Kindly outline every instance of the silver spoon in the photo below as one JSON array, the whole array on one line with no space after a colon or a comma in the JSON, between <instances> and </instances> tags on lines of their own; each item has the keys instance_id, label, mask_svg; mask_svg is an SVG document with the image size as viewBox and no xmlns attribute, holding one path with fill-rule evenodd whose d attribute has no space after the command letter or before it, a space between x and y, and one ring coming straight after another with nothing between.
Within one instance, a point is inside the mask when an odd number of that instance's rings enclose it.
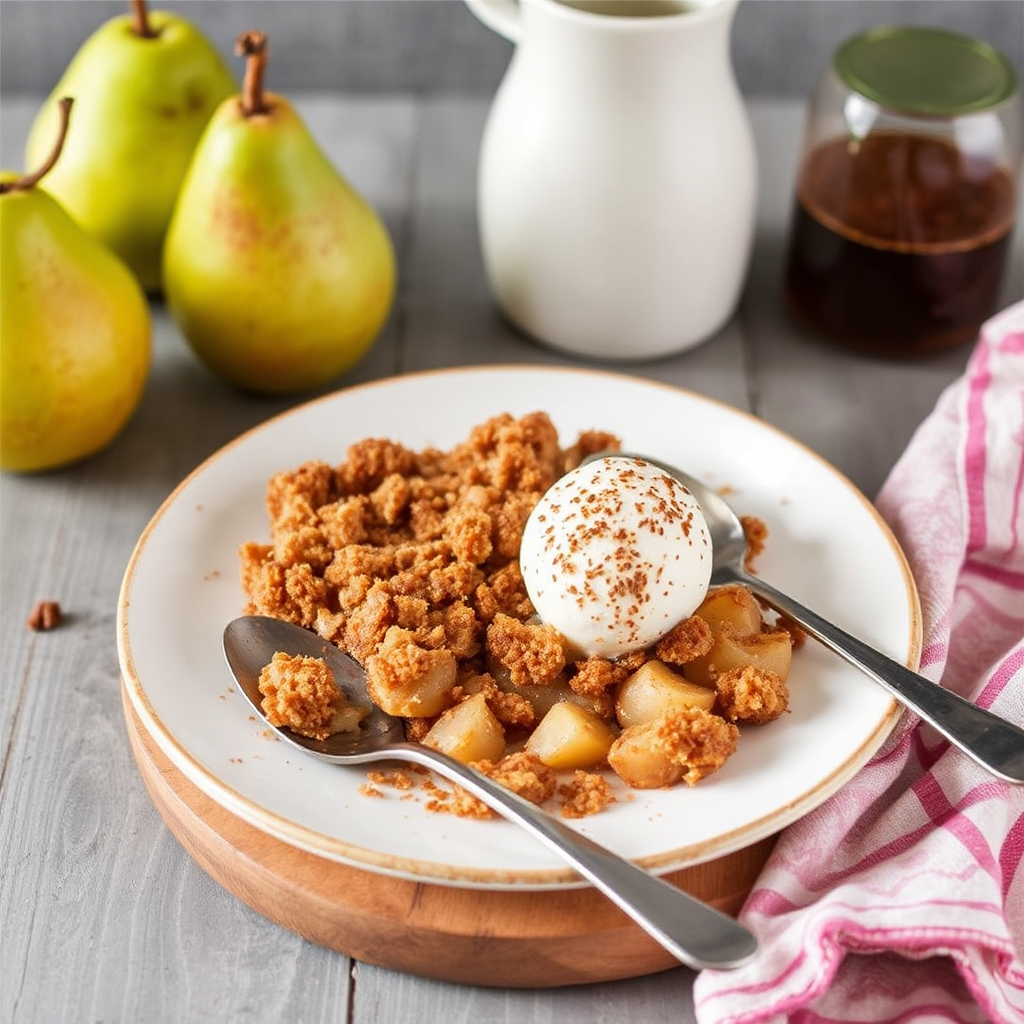
<instances>
[{"instance_id":1,"label":"silver spoon","mask_svg":"<svg viewBox=\"0 0 1024 1024\"><path fill-rule=\"evenodd\" d=\"M270 617L245 616L228 623L222 639L227 660L239 688L260 717L264 717L257 677L276 652L324 658L348 701L371 709L357 732L339 732L321 741L278 727L280 738L324 761L348 766L392 758L422 764L458 783L508 819L519 824L560 855L681 962L696 969L737 967L750 960L758 947L754 936L736 921L579 834L548 813L470 767L438 751L405 740L403 722L379 710L367 697L365 675L359 664L334 645L296 625Z\"/></svg>"},{"instance_id":2,"label":"silver spoon","mask_svg":"<svg viewBox=\"0 0 1024 1024\"><path fill-rule=\"evenodd\" d=\"M881 653L744 569L746 541L740 520L724 498L708 486L675 467L641 454L607 451L589 457L586 461L612 456L641 459L663 469L686 486L700 504L711 534L713 549L712 585L741 583L769 605L798 623L813 637L887 689L896 698L997 778L1016 784L1024 784L1024 730L927 679Z\"/></svg>"}]
</instances>

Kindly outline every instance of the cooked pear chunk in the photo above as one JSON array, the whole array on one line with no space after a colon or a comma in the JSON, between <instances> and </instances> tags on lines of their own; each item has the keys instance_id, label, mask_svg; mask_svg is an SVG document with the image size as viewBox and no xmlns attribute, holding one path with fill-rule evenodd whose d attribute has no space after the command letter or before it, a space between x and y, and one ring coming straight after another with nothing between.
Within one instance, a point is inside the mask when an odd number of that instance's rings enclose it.
<instances>
[{"instance_id":1,"label":"cooked pear chunk","mask_svg":"<svg viewBox=\"0 0 1024 1024\"><path fill-rule=\"evenodd\" d=\"M524 749L534 754L549 767L557 770L586 769L604 762L615 737L611 727L601 718L589 710L567 700L553 705L537 726L527 741Z\"/></svg>"},{"instance_id":2,"label":"cooked pear chunk","mask_svg":"<svg viewBox=\"0 0 1024 1024\"><path fill-rule=\"evenodd\" d=\"M464 763L487 760L496 762L503 756L505 748L504 730L487 703L483 694L479 692L447 710L436 720L422 740L423 744L443 752Z\"/></svg>"},{"instance_id":3,"label":"cooked pear chunk","mask_svg":"<svg viewBox=\"0 0 1024 1024\"><path fill-rule=\"evenodd\" d=\"M653 659L646 662L620 685L616 695L615 712L618 723L624 728L650 721L679 708L695 706L711 711L716 699L716 690L691 682L659 660Z\"/></svg>"}]
</instances>

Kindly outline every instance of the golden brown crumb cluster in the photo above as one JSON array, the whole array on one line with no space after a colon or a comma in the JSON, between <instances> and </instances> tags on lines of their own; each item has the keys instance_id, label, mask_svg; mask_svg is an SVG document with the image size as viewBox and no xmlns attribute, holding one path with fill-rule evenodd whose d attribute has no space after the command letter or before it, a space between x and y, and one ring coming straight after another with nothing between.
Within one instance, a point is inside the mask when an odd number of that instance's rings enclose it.
<instances>
[{"instance_id":1,"label":"golden brown crumb cluster","mask_svg":"<svg viewBox=\"0 0 1024 1024\"><path fill-rule=\"evenodd\" d=\"M579 818L599 813L615 800L610 784L605 777L597 773L576 770L569 781L560 783L556 774L537 757L526 752L518 752L508 755L498 762L475 762L474 767L524 798L536 804L542 804L557 796L562 815L567 818ZM453 786L450 791L431 783L429 787L431 796L426 808L433 812L453 813L460 816L484 819L496 817L496 812L481 800L459 786Z\"/></svg>"},{"instance_id":2,"label":"golden brown crumb cluster","mask_svg":"<svg viewBox=\"0 0 1024 1024\"><path fill-rule=\"evenodd\" d=\"M627 737L632 747L641 747L658 756L658 763L663 775L657 783L661 786L673 785L680 781L692 785L721 766L733 752L739 737L739 729L719 716L695 707L680 709L644 724L632 727ZM643 788L652 788L652 779L635 780L627 773L624 780ZM624 745L612 750L610 758L613 768L621 761Z\"/></svg>"},{"instance_id":3,"label":"golden brown crumb cluster","mask_svg":"<svg viewBox=\"0 0 1024 1024\"><path fill-rule=\"evenodd\" d=\"M607 779L602 775L577 769L570 781L560 785L558 790L561 801L562 815L568 818L580 818L599 813L615 800L611 787Z\"/></svg>"},{"instance_id":4,"label":"golden brown crumb cluster","mask_svg":"<svg viewBox=\"0 0 1024 1024\"><path fill-rule=\"evenodd\" d=\"M724 718L732 722L743 721L753 724L763 724L775 719L788 710L789 694L787 683L774 671L749 665L739 668L734 668L721 673L716 680L719 707Z\"/></svg>"},{"instance_id":5,"label":"golden brown crumb cluster","mask_svg":"<svg viewBox=\"0 0 1024 1024\"><path fill-rule=\"evenodd\" d=\"M695 614L674 627L656 644L655 653L658 658L670 664L683 665L707 654L711 650L714 640L711 628L705 620Z\"/></svg>"},{"instance_id":6,"label":"golden brown crumb cluster","mask_svg":"<svg viewBox=\"0 0 1024 1024\"><path fill-rule=\"evenodd\" d=\"M270 724L321 740L332 734L356 730L369 709L350 703L338 687L332 671L323 659L305 656L294 656L277 651L268 665L263 668L258 680L258 687L262 695L261 706Z\"/></svg>"},{"instance_id":7,"label":"golden brown crumb cluster","mask_svg":"<svg viewBox=\"0 0 1024 1024\"><path fill-rule=\"evenodd\" d=\"M275 726L284 726L315 738L322 739L329 735L331 722L340 706L340 693L330 669L321 659L290 655L277 651L270 664L261 671L258 684L263 697L262 706L269 722Z\"/></svg>"},{"instance_id":8,"label":"golden brown crumb cluster","mask_svg":"<svg viewBox=\"0 0 1024 1024\"><path fill-rule=\"evenodd\" d=\"M450 450L415 451L388 439L368 439L351 446L340 464L312 461L272 477L267 488L270 543L245 543L240 550L241 576L248 603L246 611L291 620L336 644L365 666L371 700L386 711L405 719L408 738L430 744L443 713L475 697L506 735L506 754L474 764L527 799L540 803L559 797L566 817L596 813L614 799L607 778L596 771L578 771L565 783L530 746L531 732L553 703L568 701L582 706L616 742L605 760L630 785L692 783L722 765L736 744L736 721L764 721L785 709L785 690L750 672L724 684L715 713L693 708L664 714L648 726L618 729L615 698L622 684L651 658L683 673L687 664L708 656L716 637L699 614L677 625L650 651L636 651L614 661L598 657L572 662L560 633L536 619L517 561L523 528L532 508L555 481L590 453L619 446L617 437L599 430L582 433L571 447L563 448L547 414L499 415L474 428L466 440ZM310 659L274 660L262 682L270 721L322 736L337 725L337 691ZM491 816L484 804L457 786L448 791L430 781L430 808L473 817ZM645 753L659 757L658 767L631 779ZM747 533L762 545L765 531L750 521ZM366 792L381 795L376 778Z\"/></svg>"}]
</instances>

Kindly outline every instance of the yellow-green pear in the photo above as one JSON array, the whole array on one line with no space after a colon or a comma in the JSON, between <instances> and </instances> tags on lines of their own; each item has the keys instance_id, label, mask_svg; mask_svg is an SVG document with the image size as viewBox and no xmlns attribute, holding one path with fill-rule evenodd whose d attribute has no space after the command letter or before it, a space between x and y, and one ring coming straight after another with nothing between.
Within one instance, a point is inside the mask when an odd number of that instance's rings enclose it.
<instances>
[{"instance_id":1,"label":"yellow-green pear","mask_svg":"<svg viewBox=\"0 0 1024 1024\"><path fill-rule=\"evenodd\" d=\"M151 328L148 305L139 283L121 259L89 234L37 183L58 160L71 104L67 99L57 107L61 115L59 141L41 168L31 175L0 171L0 460L0 469L21 472L47 470L82 459L107 446L127 423L142 394L150 362Z\"/></svg>"},{"instance_id":2,"label":"yellow-green pear","mask_svg":"<svg viewBox=\"0 0 1024 1024\"><path fill-rule=\"evenodd\" d=\"M147 12L145 0L132 0L132 14L119 15L99 27L80 47L34 121L26 146L26 167L38 166L48 151L56 130L58 97L69 96L76 100L75 116L61 160L47 180L46 189L91 233L123 258L149 293L159 291L162 244L179 188L196 143L215 108L238 87L222 57L198 29L178 15L162 11Z\"/></svg>"},{"instance_id":3,"label":"yellow-green pear","mask_svg":"<svg viewBox=\"0 0 1024 1024\"><path fill-rule=\"evenodd\" d=\"M164 254L164 294L170 312L196 353L216 375L244 390L268 394L298 393L326 384L356 363L372 345L389 314L395 287L395 261L388 232L372 207L353 189L325 155L291 103L262 88L267 39L261 32L240 35L236 52L248 58L243 92L219 106L197 147L169 227Z\"/></svg>"}]
</instances>

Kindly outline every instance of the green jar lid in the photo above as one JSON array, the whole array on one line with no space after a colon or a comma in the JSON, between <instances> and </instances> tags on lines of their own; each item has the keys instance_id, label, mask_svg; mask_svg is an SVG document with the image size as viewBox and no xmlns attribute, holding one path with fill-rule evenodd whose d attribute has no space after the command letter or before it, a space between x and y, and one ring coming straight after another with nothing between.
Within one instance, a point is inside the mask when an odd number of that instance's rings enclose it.
<instances>
[{"instance_id":1,"label":"green jar lid","mask_svg":"<svg viewBox=\"0 0 1024 1024\"><path fill-rule=\"evenodd\" d=\"M907 26L880 26L848 40L839 47L834 58L834 70L847 86L879 105L899 113L930 117L963 115L990 108L1010 98L1016 89L1016 75L1010 62L990 45L959 33L927 27Z\"/></svg>"}]
</instances>

